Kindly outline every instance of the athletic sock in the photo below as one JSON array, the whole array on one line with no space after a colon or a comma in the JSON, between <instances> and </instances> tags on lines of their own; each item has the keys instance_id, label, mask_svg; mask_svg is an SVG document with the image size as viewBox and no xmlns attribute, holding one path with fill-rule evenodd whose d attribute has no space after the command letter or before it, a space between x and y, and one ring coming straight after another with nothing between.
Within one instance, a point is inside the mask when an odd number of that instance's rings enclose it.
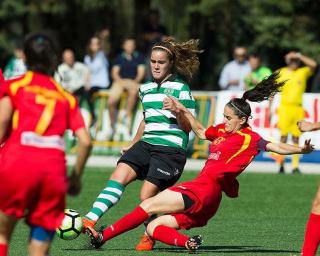
<instances>
[{"instance_id":1,"label":"athletic sock","mask_svg":"<svg viewBox=\"0 0 320 256\"><path fill-rule=\"evenodd\" d=\"M115 223L107 228L103 231L103 241L107 241L116 236L127 231L135 228L141 224L147 219L149 218L149 216L145 210L139 206L136 208L130 213L126 215L119 220Z\"/></svg>"},{"instance_id":2,"label":"athletic sock","mask_svg":"<svg viewBox=\"0 0 320 256\"><path fill-rule=\"evenodd\" d=\"M299 167L299 161L300 157L299 154L296 154L292 155L292 168L294 169ZM298 144L293 144L296 146L298 146Z\"/></svg>"},{"instance_id":3,"label":"athletic sock","mask_svg":"<svg viewBox=\"0 0 320 256\"><path fill-rule=\"evenodd\" d=\"M101 218L104 213L106 212L119 201L123 192L125 188L125 186L118 182L113 180L108 180L106 186L98 196L95 201L92 208L85 216L86 219L97 221Z\"/></svg>"},{"instance_id":4,"label":"athletic sock","mask_svg":"<svg viewBox=\"0 0 320 256\"><path fill-rule=\"evenodd\" d=\"M181 247L184 247L186 242L189 238L189 237L178 232L176 229L162 225L160 225L155 228L152 236L153 238L162 242L169 245L173 245Z\"/></svg>"},{"instance_id":5,"label":"athletic sock","mask_svg":"<svg viewBox=\"0 0 320 256\"><path fill-rule=\"evenodd\" d=\"M320 242L320 215L315 214L311 213L306 227L305 238L302 250L302 255L305 256L312 256L316 255L316 253L318 246Z\"/></svg>"},{"instance_id":6,"label":"athletic sock","mask_svg":"<svg viewBox=\"0 0 320 256\"><path fill-rule=\"evenodd\" d=\"M7 256L8 250L8 244L0 244L0 256Z\"/></svg>"}]
</instances>

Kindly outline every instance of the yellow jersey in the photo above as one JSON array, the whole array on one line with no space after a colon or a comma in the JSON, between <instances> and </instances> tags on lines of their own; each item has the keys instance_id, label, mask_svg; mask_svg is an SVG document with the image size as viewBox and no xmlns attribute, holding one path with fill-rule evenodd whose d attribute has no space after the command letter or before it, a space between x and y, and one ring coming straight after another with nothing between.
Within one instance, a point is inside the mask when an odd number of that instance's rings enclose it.
<instances>
[{"instance_id":1,"label":"yellow jersey","mask_svg":"<svg viewBox=\"0 0 320 256\"><path fill-rule=\"evenodd\" d=\"M306 89L307 83L308 78L312 75L312 71L309 67L305 67L299 68L295 70L290 70L289 68L285 67L278 70L280 71L280 75L278 79L278 81L286 81L286 82L282 89L281 95L281 99L280 104L283 105L302 105L302 96Z\"/></svg>"}]
</instances>

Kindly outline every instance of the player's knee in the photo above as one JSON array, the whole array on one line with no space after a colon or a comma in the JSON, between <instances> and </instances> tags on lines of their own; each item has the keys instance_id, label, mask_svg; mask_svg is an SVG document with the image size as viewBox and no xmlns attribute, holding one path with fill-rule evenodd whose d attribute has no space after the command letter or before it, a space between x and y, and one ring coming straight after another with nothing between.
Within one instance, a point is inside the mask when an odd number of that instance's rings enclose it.
<instances>
[{"instance_id":1,"label":"player's knee","mask_svg":"<svg viewBox=\"0 0 320 256\"><path fill-rule=\"evenodd\" d=\"M154 231L157 226L159 226L159 223L155 220L151 222L147 225L146 230L146 231L149 236L153 236Z\"/></svg>"},{"instance_id":2,"label":"player's knee","mask_svg":"<svg viewBox=\"0 0 320 256\"><path fill-rule=\"evenodd\" d=\"M114 180L124 185L126 185L136 178L136 174L132 171L129 170L130 167L124 163L119 163L115 170L111 175L109 179L112 180Z\"/></svg>"},{"instance_id":3,"label":"player's knee","mask_svg":"<svg viewBox=\"0 0 320 256\"><path fill-rule=\"evenodd\" d=\"M141 202L140 206L144 211L150 215L157 213L153 211L155 211L155 209L156 203L154 199L153 198L149 198L147 199L142 201L142 204Z\"/></svg>"}]
</instances>

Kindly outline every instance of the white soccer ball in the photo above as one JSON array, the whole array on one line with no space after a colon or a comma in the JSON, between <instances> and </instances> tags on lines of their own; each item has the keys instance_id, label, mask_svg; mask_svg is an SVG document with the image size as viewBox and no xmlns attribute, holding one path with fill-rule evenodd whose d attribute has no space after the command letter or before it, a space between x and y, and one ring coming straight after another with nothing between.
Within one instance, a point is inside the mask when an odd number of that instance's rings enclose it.
<instances>
[{"instance_id":1,"label":"white soccer ball","mask_svg":"<svg viewBox=\"0 0 320 256\"><path fill-rule=\"evenodd\" d=\"M78 212L74 210L70 209L65 209L65 216L60 227L56 229L56 235L65 240L70 240L74 239L79 236L82 230L82 218Z\"/></svg>"}]
</instances>

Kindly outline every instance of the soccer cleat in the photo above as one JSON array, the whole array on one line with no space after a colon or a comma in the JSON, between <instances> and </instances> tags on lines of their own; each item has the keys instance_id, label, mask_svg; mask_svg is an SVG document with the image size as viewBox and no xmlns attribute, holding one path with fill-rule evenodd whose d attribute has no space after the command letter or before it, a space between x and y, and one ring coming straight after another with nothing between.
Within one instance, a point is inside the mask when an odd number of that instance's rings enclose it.
<instances>
[{"instance_id":1,"label":"soccer cleat","mask_svg":"<svg viewBox=\"0 0 320 256\"><path fill-rule=\"evenodd\" d=\"M196 251L200 246L203 242L203 240L201 236L202 235L198 235L194 236L190 238L186 241L185 246L188 250L192 252L192 251Z\"/></svg>"},{"instance_id":2,"label":"soccer cleat","mask_svg":"<svg viewBox=\"0 0 320 256\"><path fill-rule=\"evenodd\" d=\"M90 228L94 228L94 227L97 222L93 220L90 220L84 217L82 219L82 223L83 229L82 227L82 232L85 233L87 228L90 227Z\"/></svg>"},{"instance_id":3,"label":"soccer cleat","mask_svg":"<svg viewBox=\"0 0 320 256\"><path fill-rule=\"evenodd\" d=\"M153 248L155 244L155 240L154 240L149 236L145 234L141 237L141 239L138 244L137 244L135 249L137 250L135 251L151 251Z\"/></svg>"},{"instance_id":4,"label":"soccer cleat","mask_svg":"<svg viewBox=\"0 0 320 256\"><path fill-rule=\"evenodd\" d=\"M300 174L301 172L299 168L294 168L292 171L293 174Z\"/></svg>"},{"instance_id":5,"label":"soccer cleat","mask_svg":"<svg viewBox=\"0 0 320 256\"><path fill-rule=\"evenodd\" d=\"M91 246L96 249L100 248L105 242L103 241L103 237L102 232L99 232L95 230L95 229L91 227L87 227L85 231L85 232L87 235L89 237Z\"/></svg>"}]
</instances>

